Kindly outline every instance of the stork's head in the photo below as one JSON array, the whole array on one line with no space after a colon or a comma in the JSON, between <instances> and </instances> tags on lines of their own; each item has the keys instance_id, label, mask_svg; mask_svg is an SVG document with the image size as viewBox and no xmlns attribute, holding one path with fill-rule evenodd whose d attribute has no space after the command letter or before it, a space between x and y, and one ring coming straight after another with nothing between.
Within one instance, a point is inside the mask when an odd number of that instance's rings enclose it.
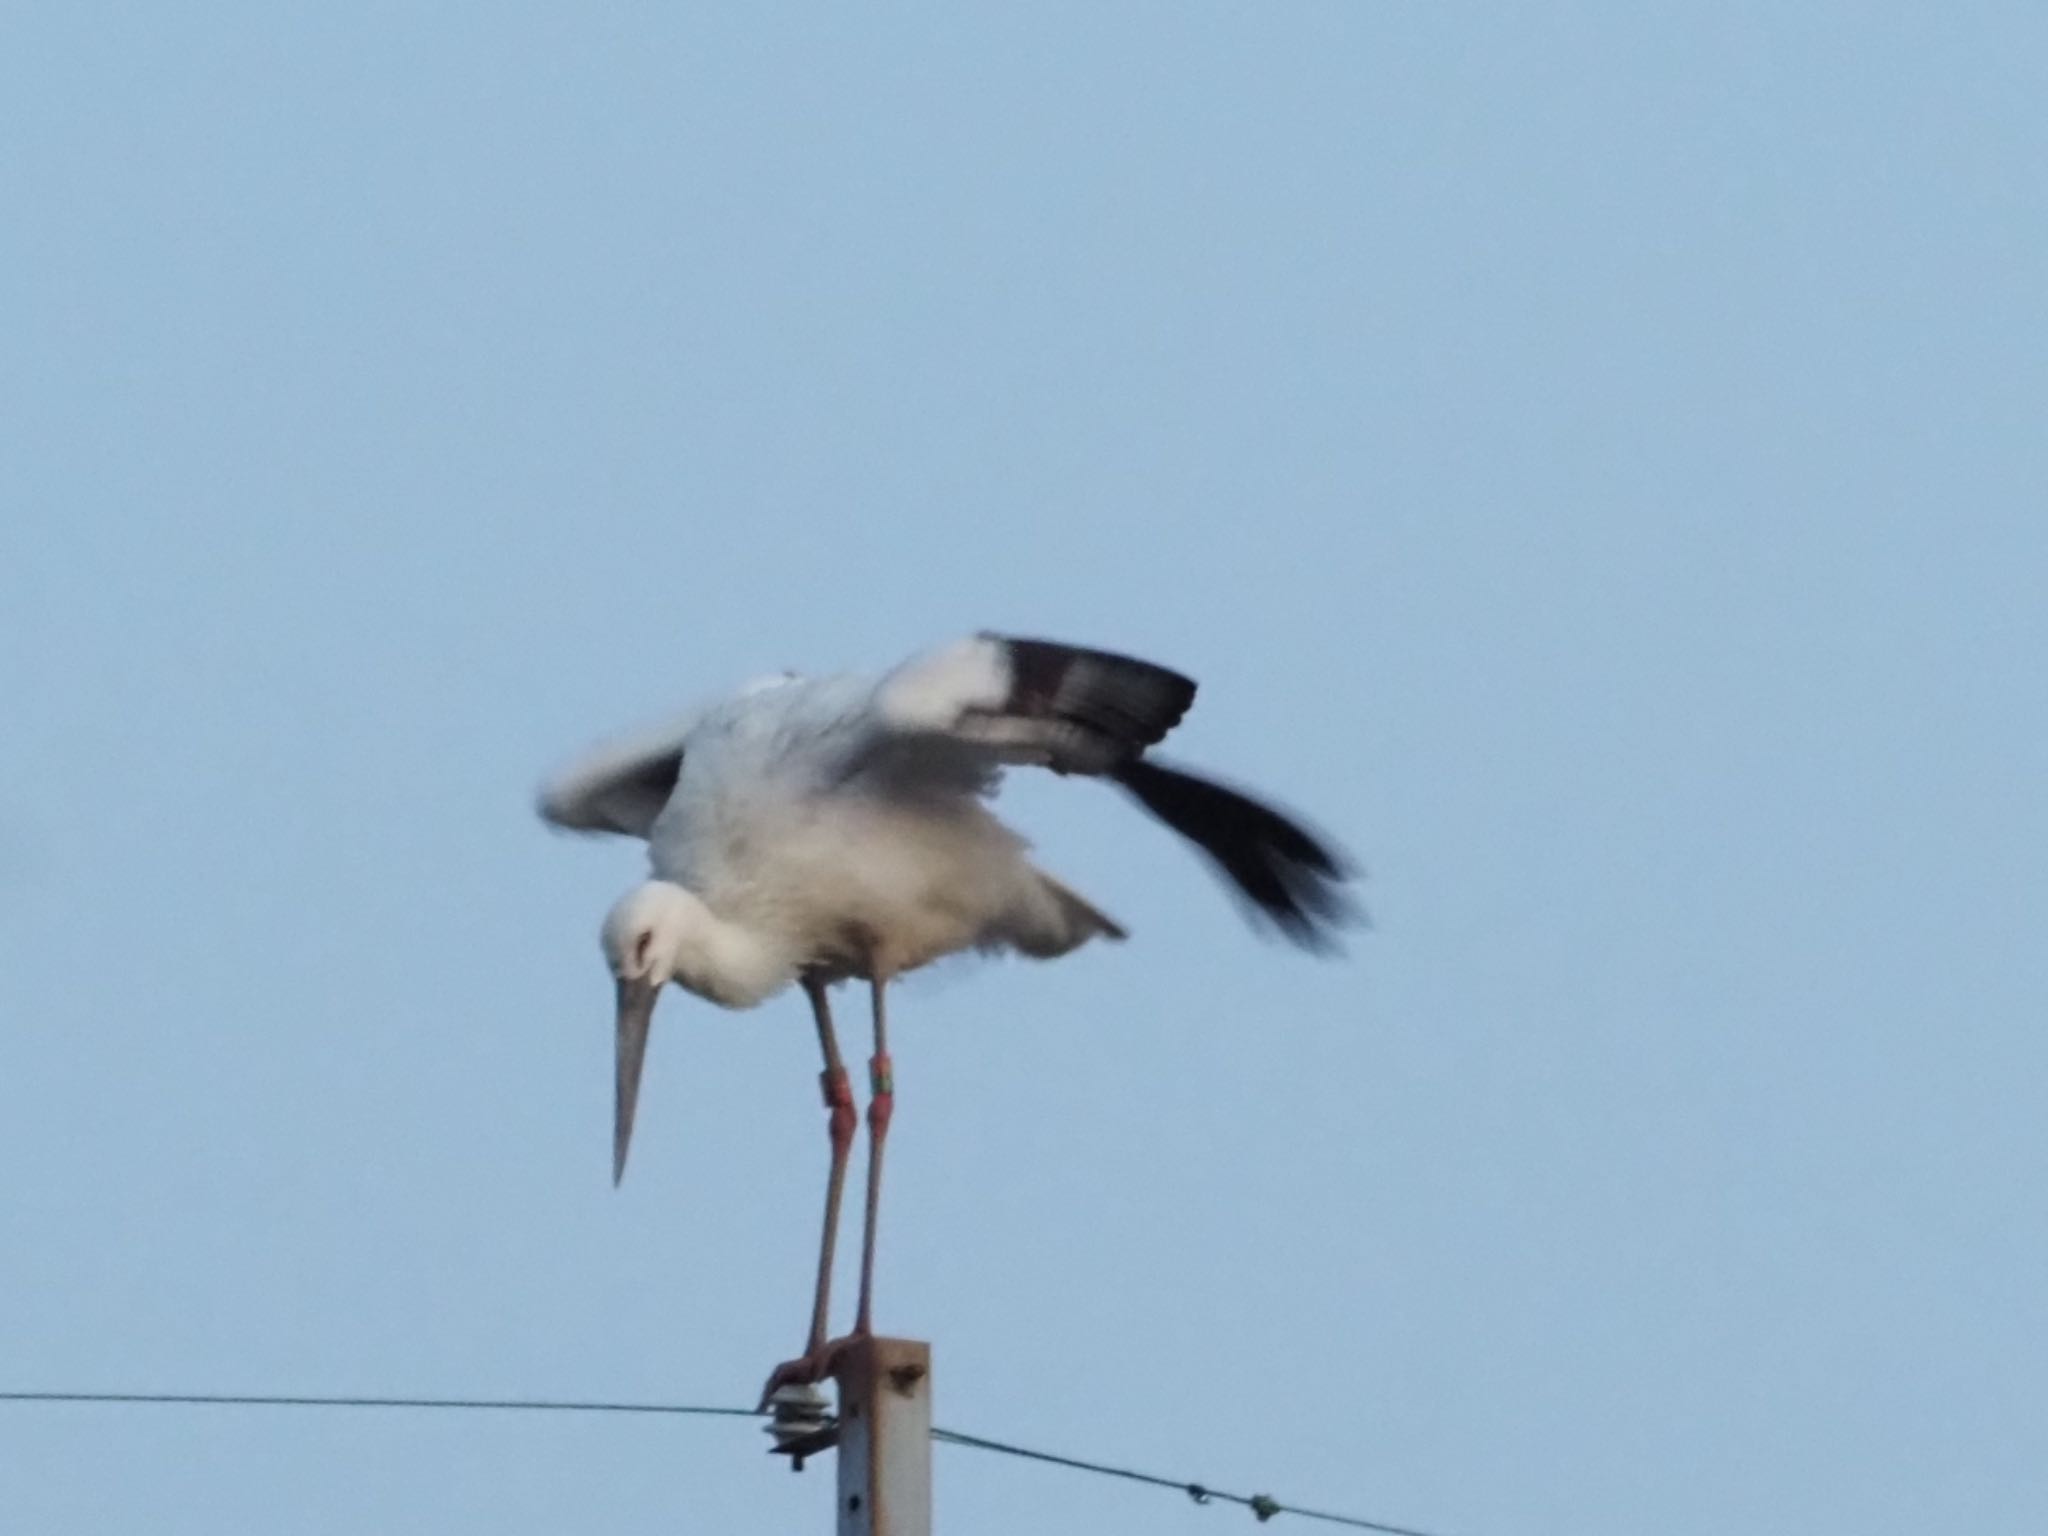
<instances>
[{"instance_id":1,"label":"stork's head","mask_svg":"<svg viewBox=\"0 0 2048 1536\"><path fill-rule=\"evenodd\" d=\"M617 988L614 1183L622 1178L633 1126L638 1090L652 1016L662 986L675 979L687 986L701 956L710 914L698 897L671 882L651 881L637 886L614 905L604 922L600 940Z\"/></svg>"},{"instance_id":2,"label":"stork's head","mask_svg":"<svg viewBox=\"0 0 2048 1536\"><path fill-rule=\"evenodd\" d=\"M789 983L796 973L796 959L780 944L719 917L695 894L674 883L656 880L634 887L611 908L602 928L602 947L617 985L617 1070L614 1161L614 1183L622 1178L652 1014L662 987L672 981L696 995L727 1008L751 1008Z\"/></svg>"},{"instance_id":3,"label":"stork's head","mask_svg":"<svg viewBox=\"0 0 2048 1536\"><path fill-rule=\"evenodd\" d=\"M646 881L623 895L606 915L600 941L608 964L619 982L645 982L656 989L680 974L693 933L700 929L708 914L700 898L678 885L664 881Z\"/></svg>"}]
</instances>

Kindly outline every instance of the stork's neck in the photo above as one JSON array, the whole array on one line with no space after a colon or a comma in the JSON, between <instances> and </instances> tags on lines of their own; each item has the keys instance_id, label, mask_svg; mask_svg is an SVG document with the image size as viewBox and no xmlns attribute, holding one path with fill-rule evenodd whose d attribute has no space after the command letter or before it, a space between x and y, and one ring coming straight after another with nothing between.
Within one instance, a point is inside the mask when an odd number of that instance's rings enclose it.
<instances>
[{"instance_id":1,"label":"stork's neck","mask_svg":"<svg viewBox=\"0 0 2048 1536\"><path fill-rule=\"evenodd\" d=\"M786 947L771 936L730 921L703 907L696 916L690 961L679 968L675 980L687 990L721 1006L738 1009L754 1007L793 981L797 967Z\"/></svg>"}]
</instances>

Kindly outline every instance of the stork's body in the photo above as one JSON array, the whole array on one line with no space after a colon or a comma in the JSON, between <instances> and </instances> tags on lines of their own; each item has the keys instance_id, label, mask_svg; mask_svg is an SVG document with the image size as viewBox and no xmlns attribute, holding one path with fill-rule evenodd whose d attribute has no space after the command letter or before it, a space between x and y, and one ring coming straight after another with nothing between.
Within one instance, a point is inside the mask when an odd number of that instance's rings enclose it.
<instances>
[{"instance_id":1,"label":"stork's body","mask_svg":"<svg viewBox=\"0 0 2048 1536\"><path fill-rule=\"evenodd\" d=\"M806 1354L778 1369L769 1386L822 1376L832 1354L825 1337L836 1215L854 1123L852 1096L831 1021L826 987L853 977L873 984L871 1147L858 1335L869 1331L875 1222L882 1149L894 1100L883 993L891 978L968 948L1054 958L1098 936L1123 939L1120 926L1033 864L1022 841L986 805L1004 766L1029 765L1117 780L1158 817L1205 848L1255 909L1296 941L1315 948L1344 916L1339 859L1282 815L1222 786L1143 760L1190 706L1196 685L1169 669L1108 653L984 634L918 658L879 678L769 679L646 739L597 752L543 789L541 814L559 826L647 837L653 878L625 895L606 919L602 939L620 991L614 1179L624 1172L648 1027L660 988L669 981L724 1007L752 1008L795 982L807 992L820 1036L833 1151L812 1332Z\"/></svg>"},{"instance_id":2,"label":"stork's body","mask_svg":"<svg viewBox=\"0 0 2048 1536\"><path fill-rule=\"evenodd\" d=\"M858 679L790 680L763 685L710 711L688 734L675 791L649 830L654 875L696 894L727 934L732 965L702 978L720 1003L746 1007L807 973L831 979L896 975L968 947L1009 948L1037 956L1063 953L1094 934L1121 931L1034 867L1020 838L1001 823L980 797L989 774L939 753L894 751L878 730L874 683Z\"/></svg>"}]
</instances>

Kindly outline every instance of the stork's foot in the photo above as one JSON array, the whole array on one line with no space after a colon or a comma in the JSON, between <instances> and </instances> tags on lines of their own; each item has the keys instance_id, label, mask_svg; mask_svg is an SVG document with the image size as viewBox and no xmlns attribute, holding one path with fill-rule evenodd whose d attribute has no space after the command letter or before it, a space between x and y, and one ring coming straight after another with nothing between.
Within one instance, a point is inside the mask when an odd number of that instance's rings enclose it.
<instances>
[{"instance_id":1,"label":"stork's foot","mask_svg":"<svg viewBox=\"0 0 2048 1536\"><path fill-rule=\"evenodd\" d=\"M770 1406L770 1400L779 1389L792 1385L815 1385L833 1374L841 1357L848 1348L871 1335L867 1331L857 1331L827 1342L794 1359L782 1363L772 1371L762 1392L759 1407L763 1412Z\"/></svg>"}]
</instances>

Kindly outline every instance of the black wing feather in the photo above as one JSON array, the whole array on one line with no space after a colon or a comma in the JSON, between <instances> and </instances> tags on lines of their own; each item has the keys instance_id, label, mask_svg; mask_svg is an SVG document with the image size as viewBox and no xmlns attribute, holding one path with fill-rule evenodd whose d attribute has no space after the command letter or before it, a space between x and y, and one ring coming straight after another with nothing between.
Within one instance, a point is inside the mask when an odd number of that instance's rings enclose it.
<instances>
[{"instance_id":1,"label":"black wing feather","mask_svg":"<svg viewBox=\"0 0 2048 1536\"><path fill-rule=\"evenodd\" d=\"M1043 640L990 635L984 637L1002 646L1010 665L1012 685L1000 713L1025 719L1055 721L1084 733L1094 751L1084 755L1108 761L1067 763L1055 758L1055 768L1084 768L1099 771L1156 745L1185 715L1197 691L1193 680L1168 668L1127 655Z\"/></svg>"},{"instance_id":2,"label":"black wing feather","mask_svg":"<svg viewBox=\"0 0 2048 1536\"><path fill-rule=\"evenodd\" d=\"M1149 761L1133 760L1112 771L1112 776L1152 814L1206 852L1239 892L1288 939L1307 949L1324 952L1335 947L1335 931L1357 920L1357 913L1342 887L1351 872L1346 858L1282 813L1220 783Z\"/></svg>"}]
</instances>

